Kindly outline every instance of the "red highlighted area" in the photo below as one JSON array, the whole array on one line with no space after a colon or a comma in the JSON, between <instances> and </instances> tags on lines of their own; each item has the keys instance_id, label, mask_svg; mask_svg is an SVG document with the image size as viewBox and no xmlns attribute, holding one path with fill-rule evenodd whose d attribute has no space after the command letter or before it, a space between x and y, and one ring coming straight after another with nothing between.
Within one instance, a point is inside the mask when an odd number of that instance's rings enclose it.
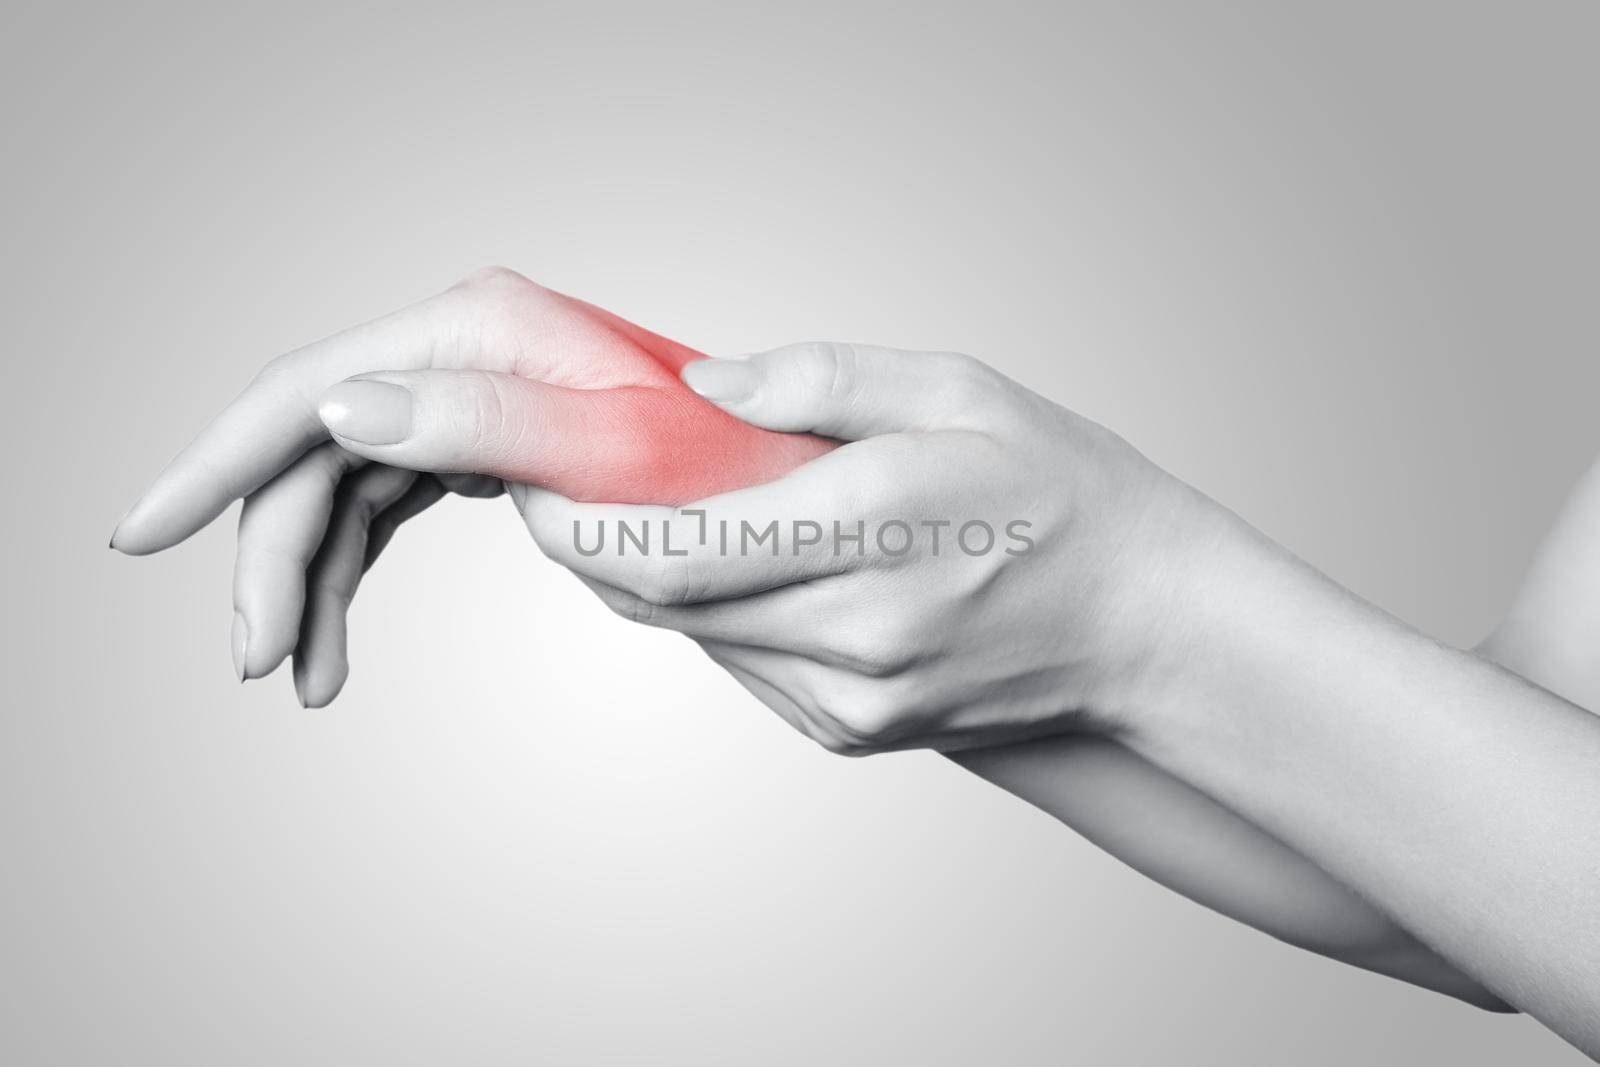
<instances>
[{"instance_id":1,"label":"red highlighted area","mask_svg":"<svg viewBox=\"0 0 1600 1067\"><path fill-rule=\"evenodd\" d=\"M771 480L836 446L836 442L810 435L776 433L745 424L693 393L677 376L683 365L705 356L582 301L528 284L508 324L516 381L504 407L526 425L494 460L494 473L513 480L540 485L579 501L675 505Z\"/></svg>"}]
</instances>

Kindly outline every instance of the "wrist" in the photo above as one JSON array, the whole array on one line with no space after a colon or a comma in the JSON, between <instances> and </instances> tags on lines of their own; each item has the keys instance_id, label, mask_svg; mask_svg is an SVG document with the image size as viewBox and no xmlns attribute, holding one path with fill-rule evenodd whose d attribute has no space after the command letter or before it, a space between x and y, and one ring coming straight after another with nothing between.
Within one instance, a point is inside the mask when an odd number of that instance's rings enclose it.
<instances>
[{"instance_id":1,"label":"wrist","mask_svg":"<svg viewBox=\"0 0 1600 1067\"><path fill-rule=\"evenodd\" d=\"M1245 707L1271 708L1275 701L1259 699L1287 674L1302 669L1298 661L1308 652L1380 620L1399 625L1323 575L1226 508L1170 476L1156 504L1145 514L1135 539L1144 545L1129 561L1136 572L1121 584L1124 591L1113 630L1128 636L1127 651L1096 696L1095 717L1132 743L1162 744L1193 728L1218 729Z\"/></svg>"}]
</instances>

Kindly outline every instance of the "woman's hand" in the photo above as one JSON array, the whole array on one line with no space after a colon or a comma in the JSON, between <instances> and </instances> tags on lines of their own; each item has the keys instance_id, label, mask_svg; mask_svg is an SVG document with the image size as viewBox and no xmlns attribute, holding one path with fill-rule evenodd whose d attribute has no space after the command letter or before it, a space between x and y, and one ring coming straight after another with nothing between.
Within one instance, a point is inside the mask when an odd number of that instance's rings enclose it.
<instances>
[{"instance_id":1,"label":"woman's hand","mask_svg":"<svg viewBox=\"0 0 1600 1067\"><path fill-rule=\"evenodd\" d=\"M739 360L706 361L685 369L689 386L740 419L772 430L815 433L852 442L769 484L712 498L689 510L575 503L546 490L512 487L532 534L546 553L582 576L613 609L630 619L685 632L786 720L831 750L857 754L904 747L959 749L1060 732L1111 727L1182 651L1174 599L1183 566L1212 527L1211 504L1159 470L1115 434L1040 398L968 356L810 343ZM651 552L619 540L622 528L652 531Z\"/></svg>"},{"instance_id":2,"label":"woman's hand","mask_svg":"<svg viewBox=\"0 0 1600 1067\"><path fill-rule=\"evenodd\" d=\"M694 389L754 425L851 439L829 455L824 442L798 437L817 459L770 484L710 498L698 509L579 504L546 490L512 487L535 538L630 617L688 632L794 724L838 751L861 752L917 745L955 750L1077 729L1113 730L1138 755L1271 834L1388 914L1470 979L1540 1017L1592 1055L1600 1046L1593 1011L1600 975L1590 942L1570 932L1595 928L1593 825L1600 819L1600 727L1593 716L1470 655L1441 647L1348 594L1225 511L1154 468L1118 439L962 358L826 345L683 369ZM553 463L524 432L543 399L405 371L381 377L404 388L405 403L347 392L323 413L350 454L399 466L542 479L582 469L582 458ZM186 453L158 486L118 533L119 548L160 547L162 525L190 524L279 444L257 438L226 463ZM623 457L648 458L604 402L565 425L620 443ZM605 552L591 550L600 520L624 521ZM236 417L231 430L271 426ZM736 551L722 549L725 523Z\"/></svg>"},{"instance_id":3,"label":"woman's hand","mask_svg":"<svg viewBox=\"0 0 1600 1067\"><path fill-rule=\"evenodd\" d=\"M679 556L578 552L572 524L669 519L671 513L575 504L539 491L518 492L533 533L547 551L583 574L625 615L691 633L763 700L828 746L852 753L911 746L956 749L1082 727L1113 731L1135 754L1265 831L1355 892L1450 965L1432 979L1490 1005L1498 998L1537 1017L1590 1055L1600 1055L1599 822L1600 718L1470 653L1441 646L1349 593L1218 506L1163 475L1115 437L964 360L822 344L687 370L686 380L730 411L772 429L809 430L856 440L772 484L704 502L708 522L762 528L770 519L865 520L866 524L1028 520L1035 550L1022 556L868 552L858 558L792 542L777 557L722 554L716 538Z\"/></svg>"},{"instance_id":4,"label":"woman's hand","mask_svg":"<svg viewBox=\"0 0 1600 1067\"><path fill-rule=\"evenodd\" d=\"M832 446L818 439L768 433L729 417L683 388L676 373L698 353L505 270L491 267L428 300L274 360L166 469L117 527L111 546L134 555L158 551L185 539L243 496L235 581L234 662L241 680L263 676L296 651L296 689L304 705L321 707L334 697L346 677L345 612L363 571L398 525L451 490L475 496L498 495L502 478L539 482L581 499L676 502L769 479Z\"/></svg>"}]
</instances>

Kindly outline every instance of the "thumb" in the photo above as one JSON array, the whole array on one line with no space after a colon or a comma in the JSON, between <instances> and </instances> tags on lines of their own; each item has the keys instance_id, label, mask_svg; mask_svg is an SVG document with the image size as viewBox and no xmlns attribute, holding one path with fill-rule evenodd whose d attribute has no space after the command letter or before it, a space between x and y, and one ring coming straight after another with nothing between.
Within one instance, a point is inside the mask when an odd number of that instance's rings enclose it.
<instances>
[{"instance_id":1,"label":"thumb","mask_svg":"<svg viewBox=\"0 0 1600 1067\"><path fill-rule=\"evenodd\" d=\"M631 485L609 485L610 480L633 479L648 453L648 438L637 429L658 401L659 391L640 388L576 390L509 375L478 371L381 371L344 380L325 391L318 402L318 415L341 446L360 456L392 466L427 472L484 474L509 481L537 483L581 498L610 493L627 500L639 491Z\"/></svg>"},{"instance_id":2,"label":"thumb","mask_svg":"<svg viewBox=\"0 0 1600 1067\"><path fill-rule=\"evenodd\" d=\"M960 427L971 423L976 403L995 390L1002 377L974 358L953 353L909 351L846 343L815 342L792 345L740 359L710 359L691 362L681 370L682 381L698 394L744 421L770 430L814 433L847 441L896 432Z\"/></svg>"}]
</instances>

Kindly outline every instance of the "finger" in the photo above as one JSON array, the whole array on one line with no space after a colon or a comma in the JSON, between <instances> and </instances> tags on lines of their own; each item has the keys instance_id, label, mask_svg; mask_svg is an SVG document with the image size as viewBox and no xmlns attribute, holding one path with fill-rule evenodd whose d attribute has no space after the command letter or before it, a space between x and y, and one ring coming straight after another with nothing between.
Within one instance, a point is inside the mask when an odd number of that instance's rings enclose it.
<instances>
[{"instance_id":1,"label":"finger","mask_svg":"<svg viewBox=\"0 0 1600 1067\"><path fill-rule=\"evenodd\" d=\"M705 642L701 645L711 659L735 677L749 691L785 721L830 752L854 756L926 748L944 752L959 751L995 743L993 728L981 727L940 729L931 733L919 731L904 737L864 736L822 706L814 695L818 685L818 667L814 662L779 651L734 643ZM1025 730L1006 738L1005 744L1041 738L1060 725L1041 723L1036 731Z\"/></svg>"},{"instance_id":2,"label":"finger","mask_svg":"<svg viewBox=\"0 0 1600 1067\"><path fill-rule=\"evenodd\" d=\"M370 525L378 514L403 497L418 476L412 471L374 465L351 477L341 486L324 540L306 576L306 603L294 659L294 680L297 695L305 708L323 707L337 695L348 674L346 614L364 570L365 551Z\"/></svg>"},{"instance_id":3,"label":"finger","mask_svg":"<svg viewBox=\"0 0 1600 1067\"><path fill-rule=\"evenodd\" d=\"M363 570L370 570L399 527L448 494L481 499L497 496L504 492L504 485L497 479L473 475L420 475L417 480L402 496L373 519L369 528Z\"/></svg>"},{"instance_id":4,"label":"finger","mask_svg":"<svg viewBox=\"0 0 1600 1067\"><path fill-rule=\"evenodd\" d=\"M496 497L505 491L506 485L501 479L487 475L461 474L440 474L436 476L449 493L469 498L484 499Z\"/></svg>"},{"instance_id":5,"label":"finger","mask_svg":"<svg viewBox=\"0 0 1600 1067\"><path fill-rule=\"evenodd\" d=\"M275 360L166 467L115 529L111 546L134 556L158 551L178 543L214 519L234 500L255 491L328 434L314 411L316 399L326 387L348 376L380 366L419 367L427 364L449 325L442 306L437 300L424 302L318 342Z\"/></svg>"},{"instance_id":6,"label":"finger","mask_svg":"<svg viewBox=\"0 0 1600 1067\"><path fill-rule=\"evenodd\" d=\"M704 500L685 508L576 502L548 490L527 486L518 488L524 522L544 554L577 573L628 592L660 607L729 599L859 569L880 559L871 521L861 517L871 499L874 507L893 508L892 491L886 486L881 500L861 484L876 481L861 470L836 471L836 457L843 459L849 448L819 459L774 482ZM851 466L874 467L871 462Z\"/></svg>"},{"instance_id":7,"label":"finger","mask_svg":"<svg viewBox=\"0 0 1600 1067\"><path fill-rule=\"evenodd\" d=\"M449 491L441 480L431 475L420 475L400 498L377 515L370 524L365 547L362 571L369 570L392 538L399 526L433 505Z\"/></svg>"},{"instance_id":8,"label":"finger","mask_svg":"<svg viewBox=\"0 0 1600 1067\"><path fill-rule=\"evenodd\" d=\"M836 591L825 582L796 584L746 597L678 606L659 606L626 591L580 575L579 580L616 614L635 623L679 632L697 641L726 643L777 651L841 669L867 673L884 673L841 631L847 628L847 619L838 602Z\"/></svg>"},{"instance_id":9,"label":"finger","mask_svg":"<svg viewBox=\"0 0 1600 1067\"><path fill-rule=\"evenodd\" d=\"M737 359L698 360L685 365L680 377L696 393L746 422L771 430L814 433L848 441L895 432L978 427L990 397L998 394L1006 380L976 360L956 353L927 353L839 343L805 343Z\"/></svg>"},{"instance_id":10,"label":"finger","mask_svg":"<svg viewBox=\"0 0 1600 1067\"><path fill-rule=\"evenodd\" d=\"M810 644L797 629L797 624L806 621L799 613L812 598L804 596L805 585L792 586L749 597L679 606L656 605L628 591L579 575L579 580L615 613L629 621L657 628L673 630L695 639L740 643L787 650L804 654L810 650Z\"/></svg>"},{"instance_id":11,"label":"finger","mask_svg":"<svg viewBox=\"0 0 1600 1067\"><path fill-rule=\"evenodd\" d=\"M384 464L437 472L473 472L547 487L574 499L631 503L677 503L775 478L834 446L817 438L767 434L742 423L676 385L577 389L512 375L470 370L379 371L333 385L322 397L318 412L336 440L352 451Z\"/></svg>"},{"instance_id":12,"label":"finger","mask_svg":"<svg viewBox=\"0 0 1600 1067\"><path fill-rule=\"evenodd\" d=\"M735 643L707 642L701 645L710 659L729 673L754 696L790 726L825 748L835 749L838 743L836 735L823 721L785 691L777 679L790 673L780 655L763 653Z\"/></svg>"},{"instance_id":13,"label":"finger","mask_svg":"<svg viewBox=\"0 0 1600 1067\"><path fill-rule=\"evenodd\" d=\"M233 583L234 608L233 653L235 670L241 681L268 675L291 653L298 640L305 595L305 574L324 537L340 481L350 472L366 464L366 460L329 443L312 450L247 498L240 515Z\"/></svg>"}]
</instances>

